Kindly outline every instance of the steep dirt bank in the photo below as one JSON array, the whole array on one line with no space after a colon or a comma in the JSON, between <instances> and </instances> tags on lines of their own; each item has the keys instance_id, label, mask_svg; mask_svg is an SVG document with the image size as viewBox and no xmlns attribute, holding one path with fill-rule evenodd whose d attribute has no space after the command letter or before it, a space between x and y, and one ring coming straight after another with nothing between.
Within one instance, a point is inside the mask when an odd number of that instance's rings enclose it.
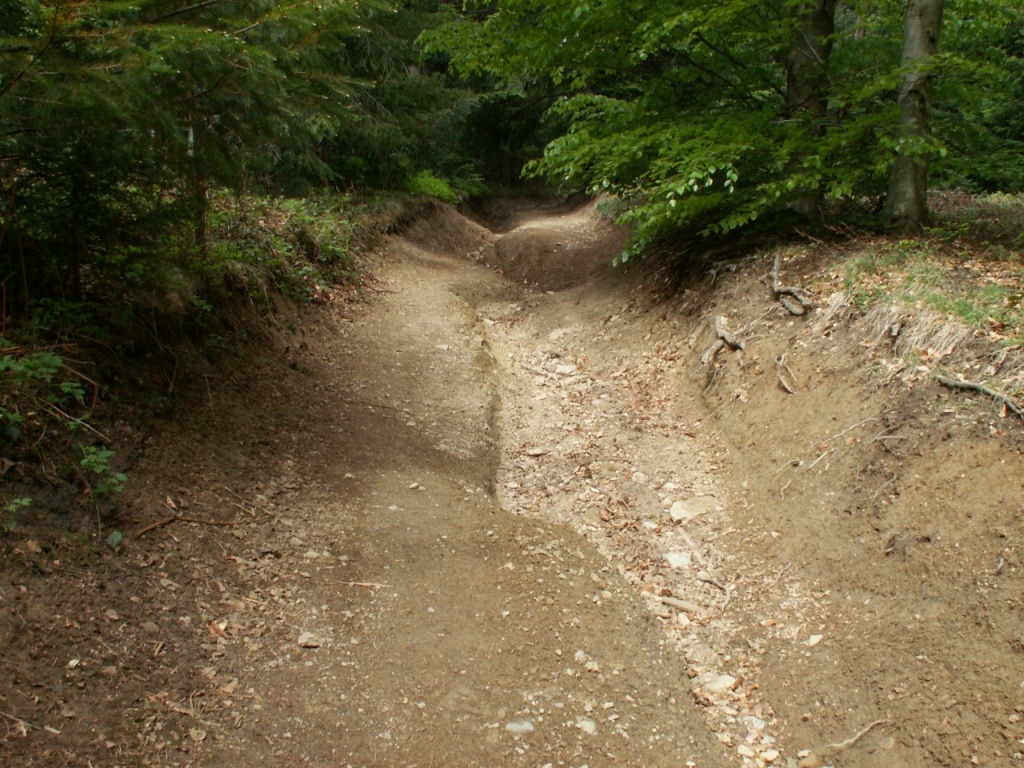
<instances>
[{"instance_id":1,"label":"steep dirt bank","mask_svg":"<svg viewBox=\"0 0 1024 768\"><path fill-rule=\"evenodd\" d=\"M887 373L888 341L840 312L788 317L761 281L772 265L757 259L723 265L666 297L649 273L610 267L622 239L593 209L528 202L495 204L474 213L477 223L438 205L377 252L369 302L313 311L283 310L267 340L219 352L208 372L182 381L184 410L141 428L118 552L98 540L27 528L12 535L2 571L4 763L33 765L670 766L903 766L1020 765L1024 724L1020 549L1024 500L1021 426L981 399L952 396L924 377L912 390ZM784 261L786 281L832 292L829 263L801 257ZM745 333L745 350L703 360L717 315Z\"/></svg>"},{"instance_id":2,"label":"steep dirt bank","mask_svg":"<svg viewBox=\"0 0 1024 768\"><path fill-rule=\"evenodd\" d=\"M891 332L880 334L836 309L794 319L773 300L762 278L772 267L764 257L712 269L682 292L660 300L628 275L590 281L507 308L489 308L498 360L509 362L507 386L521 395L506 411L512 449L503 469L501 492L510 507L570 522L595 541L660 614L691 666L698 697L717 736L750 765L774 756L776 744L750 744L750 733L775 735L787 756L805 765L877 766L1012 765L1022 761L1024 666L1021 656L1021 542L1024 501L1021 423L986 399L952 396L923 371L912 389L890 373ZM788 280L816 288L823 306L837 282L829 264L800 257L782 262ZM715 338L712 320L721 315L730 329L747 329L745 350L701 361ZM556 241L567 224L554 218L531 225ZM730 690L710 695L702 685L724 675L736 680Z\"/></svg>"}]
</instances>

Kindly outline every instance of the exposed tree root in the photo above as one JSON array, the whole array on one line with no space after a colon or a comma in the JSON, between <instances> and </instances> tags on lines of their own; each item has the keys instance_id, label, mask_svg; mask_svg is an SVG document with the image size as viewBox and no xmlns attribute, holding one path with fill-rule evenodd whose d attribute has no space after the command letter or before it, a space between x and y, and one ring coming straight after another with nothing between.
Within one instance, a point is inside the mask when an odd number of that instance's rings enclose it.
<instances>
[{"instance_id":1,"label":"exposed tree root","mask_svg":"<svg viewBox=\"0 0 1024 768\"><path fill-rule=\"evenodd\" d=\"M795 381L795 377L785 360L786 356L784 352L776 359L777 377L782 388L789 394L796 394L792 384L790 384L784 376L784 372L787 374L789 379Z\"/></svg>"},{"instance_id":2,"label":"exposed tree root","mask_svg":"<svg viewBox=\"0 0 1024 768\"><path fill-rule=\"evenodd\" d=\"M816 306L809 296L808 292L800 288L782 285L779 279L779 272L781 261L781 254L776 254L774 259L773 268L769 274L771 290L776 299L793 315L802 316Z\"/></svg>"},{"instance_id":3,"label":"exposed tree root","mask_svg":"<svg viewBox=\"0 0 1024 768\"><path fill-rule=\"evenodd\" d=\"M1024 408L1015 400L1011 396L993 389L983 384L969 381L952 379L936 372L933 376L942 384L952 389L964 389L973 390L986 395L1002 403L1006 408L1024 419Z\"/></svg>"},{"instance_id":4,"label":"exposed tree root","mask_svg":"<svg viewBox=\"0 0 1024 768\"><path fill-rule=\"evenodd\" d=\"M706 366L714 360L717 355L726 345L735 350L745 350L745 343L738 336L730 333L726 327L724 316L719 316L715 318L714 325L717 338L715 342L709 347L701 357L701 363Z\"/></svg>"}]
</instances>

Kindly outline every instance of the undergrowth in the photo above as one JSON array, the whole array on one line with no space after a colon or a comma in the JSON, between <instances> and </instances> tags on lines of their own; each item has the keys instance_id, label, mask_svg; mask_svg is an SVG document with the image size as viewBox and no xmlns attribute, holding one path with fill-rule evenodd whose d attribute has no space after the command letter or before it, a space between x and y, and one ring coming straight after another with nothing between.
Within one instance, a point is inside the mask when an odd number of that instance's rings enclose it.
<instances>
[{"instance_id":1,"label":"undergrowth","mask_svg":"<svg viewBox=\"0 0 1024 768\"><path fill-rule=\"evenodd\" d=\"M1024 236L1018 226L1024 226L1024 197L1000 195L989 198L971 198L975 201L968 207L957 197L958 205L951 211L940 207L940 225L925 237L914 240L872 240L864 244L846 261L844 286L857 307L865 313L881 304L889 304L910 312L932 311L1009 346L1024 344ZM996 212L1000 215L978 216L978 211Z\"/></svg>"},{"instance_id":2,"label":"undergrowth","mask_svg":"<svg viewBox=\"0 0 1024 768\"><path fill-rule=\"evenodd\" d=\"M212 194L203 243L196 243L194 231L169 232L146 254L122 252L115 246L104 258L104 271L86 270L76 296L35 296L19 323L0 315L0 533L8 533L29 515L43 511L33 489L59 481L79 487L96 512L98 523L117 510L116 499L128 480L110 440L93 423L97 406L110 396L102 376L89 367L102 358L110 369L146 369L185 341L211 350L246 331L225 322L240 301L256 311L249 314L256 323L274 313L280 293L301 304L328 304L340 292L358 292L365 273L359 254L403 218L408 205L395 196L370 199L326 192L314 198L298 199ZM158 412L174 412L167 405Z\"/></svg>"},{"instance_id":3,"label":"undergrowth","mask_svg":"<svg viewBox=\"0 0 1024 768\"><path fill-rule=\"evenodd\" d=\"M890 338L897 359L891 371L910 378L935 372L947 372L992 386L1010 396L1020 397L1024 386L1024 196L997 195L977 197L941 192L933 200L938 225L923 237L912 240L869 239L851 242L841 270L845 297L866 320L875 338Z\"/></svg>"}]
</instances>

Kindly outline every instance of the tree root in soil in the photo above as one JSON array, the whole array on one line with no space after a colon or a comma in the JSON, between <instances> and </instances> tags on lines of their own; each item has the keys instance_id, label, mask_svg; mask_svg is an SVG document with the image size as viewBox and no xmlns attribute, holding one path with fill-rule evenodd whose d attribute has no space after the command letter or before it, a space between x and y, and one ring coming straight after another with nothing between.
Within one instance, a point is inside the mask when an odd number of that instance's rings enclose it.
<instances>
[{"instance_id":1,"label":"tree root in soil","mask_svg":"<svg viewBox=\"0 0 1024 768\"><path fill-rule=\"evenodd\" d=\"M719 352L727 346L735 350L745 350L745 343L736 335L730 333L726 327L724 316L719 316L715 318L714 325L717 338L715 342L708 348L701 357L701 363L706 366L710 364L715 358Z\"/></svg>"},{"instance_id":2,"label":"tree root in soil","mask_svg":"<svg viewBox=\"0 0 1024 768\"><path fill-rule=\"evenodd\" d=\"M869 724L851 737L841 742L825 745L818 750L809 754L800 761L799 768L820 768L823 764L823 760L830 759L839 753L853 746L868 733L877 726L890 723L889 719L879 719Z\"/></svg>"},{"instance_id":3,"label":"tree root in soil","mask_svg":"<svg viewBox=\"0 0 1024 768\"><path fill-rule=\"evenodd\" d=\"M773 267L768 276L770 280L770 287L774 296L792 315L801 316L805 315L808 311L816 306L809 296L808 292L803 289L784 285L780 282L779 273L781 261L781 254L776 254L774 260Z\"/></svg>"},{"instance_id":4,"label":"tree root in soil","mask_svg":"<svg viewBox=\"0 0 1024 768\"><path fill-rule=\"evenodd\" d=\"M1002 403L1006 409L1013 412L1019 417L1024 418L1024 407L1010 396L980 383L970 381L953 379L935 372L934 377L947 388L972 390L986 395Z\"/></svg>"}]
</instances>

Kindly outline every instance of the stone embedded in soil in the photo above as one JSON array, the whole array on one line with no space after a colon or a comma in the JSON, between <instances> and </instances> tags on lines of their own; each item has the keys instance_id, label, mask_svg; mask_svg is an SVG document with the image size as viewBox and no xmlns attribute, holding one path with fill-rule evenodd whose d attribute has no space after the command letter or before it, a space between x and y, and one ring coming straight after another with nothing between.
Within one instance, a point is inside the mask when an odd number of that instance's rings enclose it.
<instances>
[{"instance_id":1,"label":"stone embedded in soil","mask_svg":"<svg viewBox=\"0 0 1024 768\"><path fill-rule=\"evenodd\" d=\"M578 728L588 735L596 735L597 731L597 722L591 718L583 717L578 717L576 724Z\"/></svg>"},{"instance_id":2,"label":"stone embedded in soil","mask_svg":"<svg viewBox=\"0 0 1024 768\"><path fill-rule=\"evenodd\" d=\"M702 496L674 502L670 508L669 513L672 519L678 523L688 522L710 511L721 509L721 504L715 497Z\"/></svg>"},{"instance_id":3,"label":"stone embedded in soil","mask_svg":"<svg viewBox=\"0 0 1024 768\"><path fill-rule=\"evenodd\" d=\"M730 689L736 684L738 678L725 674L723 674L716 677L703 686L705 691L711 693L720 693Z\"/></svg>"},{"instance_id":4,"label":"stone embedded in soil","mask_svg":"<svg viewBox=\"0 0 1024 768\"><path fill-rule=\"evenodd\" d=\"M692 555L688 552L668 552L664 554L664 558L667 562L670 568L677 569L681 569L690 568L692 561Z\"/></svg>"},{"instance_id":5,"label":"stone embedded in soil","mask_svg":"<svg viewBox=\"0 0 1024 768\"><path fill-rule=\"evenodd\" d=\"M520 735L533 732L535 731L535 727L532 721L528 719L519 719L508 722L505 726L505 730L515 735Z\"/></svg>"},{"instance_id":6,"label":"stone embedded in soil","mask_svg":"<svg viewBox=\"0 0 1024 768\"><path fill-rule=\"evenodd\" d=\"M312 649L314 648L318 648L322 645L311 632L304 632L300 634L297 642L300 647Z\"/></svg>"}]
</instances>

